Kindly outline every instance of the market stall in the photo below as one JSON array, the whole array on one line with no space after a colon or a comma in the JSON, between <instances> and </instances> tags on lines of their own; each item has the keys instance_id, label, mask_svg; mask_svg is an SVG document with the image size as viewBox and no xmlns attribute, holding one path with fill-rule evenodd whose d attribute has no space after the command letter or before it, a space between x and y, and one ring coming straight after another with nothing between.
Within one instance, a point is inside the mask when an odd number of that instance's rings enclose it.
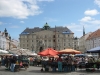
<instances>
[{"instance_id":1,"label":"market stall","mask_svg":"<svg viewBox=\"0 0 100 75\"><path fill-rule=\"evenodd\" d=\"M49 58L49 59L57 56L58 53L59 52L51 48L48 48L44 50L43 51L38 53L38 55L43 56L41 57L46 56ZM52 64L48 61L50 60L46 61L42 60L41 63L42 63L42 67L41 72L44 68L46 70L44 71L49 71L49 69L51 65Z\"/></svg>"}]
</instances>

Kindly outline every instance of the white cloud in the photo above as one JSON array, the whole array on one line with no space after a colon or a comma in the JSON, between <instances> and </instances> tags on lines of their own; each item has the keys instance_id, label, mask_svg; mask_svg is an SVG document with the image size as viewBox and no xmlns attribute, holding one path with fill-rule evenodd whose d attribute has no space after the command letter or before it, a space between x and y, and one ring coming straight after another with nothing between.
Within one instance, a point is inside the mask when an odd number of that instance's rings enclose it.
<instances>
[{"instance_id":1,"label":"white cloud","mask_svg":"<svg viewBox=\"0 0 100 75\"><path fill-rule=\"evenodd\" d=\"M37 15L43 12L41 11L40 10L40 9L38 5L37 6L37 1L35 0L0 0L0 17L12 17L20 19L24 19L28 17L28 16L32 16Z\"/></svg>"},{"instance_id":2,"label":"white cloud","mask_svg":"<svg viewBox=\"0 0 100 75\"><path fill-rule=\"evenodd\" d=\"M79 24L71 23L72 24L67 25L69 24L63 26L66 26L70 29L74 31L76 31L81 32L82 30L81 29L83 26L83 24Z\"/></svg>"},{"instance_id":3,"label":"white cloud","mask_svg":"<svg viewBox=\"0 0 100 75\"><path fill-rule=\"evenodd\" d=\"M0 22L0 25L4 24L2 23L4 22Z\"/></svg>"},{"instance_id":4,"label":"white cloud","mask_svg":"<svg viewBox=\"0 0 100 75\"><path fill-rule=\"evenodd\" d=\"M26 23L24 21L20 21L20 23Z\"/></svg>"},{"instance_id":5,"label":"white cloud","mask_svg":"<svg viewBox=\"0 0 100 75\"><path fill-rule=\"evenodd\" d=\"M100 8L100 0L95 0L94 3L97 4Z\"/></svg>"},{"instance_id":6,"label":"white cloud","mask_svg":"<svg viewBox=\"0 0 100 75\"><path fill-rule=\"evenodd\" d=\"M9 27L11 28L19 28L19 26L15 25L11 26Z\"/></svg>"},{"instance_id":7,"label":"white cloud","mask_svg":"<svg viewBox=\"0 0 100 75\"><path fill-rule=\"evenodd\" d=\"M87 22L92 20L94 19L88 16L85 17L80 20L82 22Z\"/></svg>"},{"instance_id":8,"label":"white cloud","mask_svg":"<svg viewBox=\"0 0 100 75\"><path fill-rule=\"evenodd\" d=\"M80 22L91 24L98 25L100 25L100 20L97 20L88 16L89 17L85 17L80 20Z\"/></svg>"},{"instance_id":9,"label":"white cloud","mask_svg":"<svg viewBox=\"0 0 100 75\"><path fill-rule=\"evenodd\" d=\"M74 36L81 37L83 34L83 25L85 29L85 33L92 32L100 28L100 26L97 24L90 23L92 24L85 23L81 22L83 23L80 22L79 24L74 23L62 25L65 27L65 26L69 28L74 34Z\"/></svg>"},{"instance_id":10,"label":"white cloud","mask_svg":"<svg viewBox=\"0 0 100 75\"><path fill-rule=\"evenodd\" d=\"M100 25L100 20L91 20L93 21L89 21L88 23L95 24L96 25Z\"/></svg>"},{"instance_id":11,"label":"white cloud","mask_svg":"<svg viewBox=\"0 0 100 75\"><path fill-rule=\"evenodd\" d=\"M94 16L95 15L99 14L99 12L95 9L91 10L87 10L83 13L86 15Z\"/></svg>"}]
</instances>

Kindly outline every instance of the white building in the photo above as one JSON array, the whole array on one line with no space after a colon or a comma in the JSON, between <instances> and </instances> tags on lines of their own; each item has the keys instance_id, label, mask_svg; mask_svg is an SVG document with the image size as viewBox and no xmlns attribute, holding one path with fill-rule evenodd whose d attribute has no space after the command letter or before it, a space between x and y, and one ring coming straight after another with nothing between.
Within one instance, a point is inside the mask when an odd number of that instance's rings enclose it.
<instances>
[{"instance_id":1,"label":"white building","mask_svg":"<svg viewBox=\"0 0 100 75\"><path fill-rule=\"evenodd\" d=\"M11 42L11 48L19 48L19 41L14 39L12 39Z\"/></svg>"},{"instance_id":2,"label":"white building","mask_svg":"<svg viewBox=\"0 0 100 75\"><path fill-rule=\"evenodd\" d=\"M6 50L6 38L4 33L0 31L0 49Z\"/></svg>"},{"instance_id":3,"label":"white building","mask_svg":"<svg viewBox=\"0 0 100 75\"><path fill-rule=\"evenodd\" d=\"M83 52L83 53L87 50L86 46L87 47L86 41L88 40L86 40L92 32L90 32L88 33L83 36L79 38L79 50Z\"/></svg>"},{"instance_id":4,"label":"white building","mask_svg":"<svg viewBox=\"0 0 100 75\"><path fill-rule=\"evenodd\" d=\"M89 50L96 47L100 46L100 29L97 30L91 34L89 36L86 40L86 50Z\"/></svg>"}]
</instances>

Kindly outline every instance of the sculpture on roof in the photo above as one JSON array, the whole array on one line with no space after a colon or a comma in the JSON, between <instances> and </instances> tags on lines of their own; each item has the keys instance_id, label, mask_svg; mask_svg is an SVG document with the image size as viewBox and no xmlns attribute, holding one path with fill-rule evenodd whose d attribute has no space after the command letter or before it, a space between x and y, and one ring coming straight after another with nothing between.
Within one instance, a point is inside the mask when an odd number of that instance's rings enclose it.
<instances>
[{"instance_id":1,"label":"sculpture on roof","mask_svg":"<svg viewBox=\"0 0 100 75\"><path fill-rule=\"evenodd\" d=\"M43 28L44 30L48 30L50 27L47 22L46 23Z\"/></svg>"},{"instance_id":2,"label":"sculpture on roof","mask_svg":"<svg viewBox=\"0 0 100 75\"><path fill-rule=\"evenodd\" d=\"M6 27L4 31L6 37L8 37L8 33Z\"/></svg>"}]
</instances>

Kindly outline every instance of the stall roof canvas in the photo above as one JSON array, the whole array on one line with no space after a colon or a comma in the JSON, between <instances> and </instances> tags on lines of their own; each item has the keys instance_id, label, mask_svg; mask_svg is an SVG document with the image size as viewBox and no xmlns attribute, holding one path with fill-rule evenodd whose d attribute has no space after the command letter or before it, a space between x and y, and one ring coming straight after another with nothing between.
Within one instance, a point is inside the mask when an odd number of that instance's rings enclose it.
<instances>
[{"instance_id":1,"label":"stall roof canvas","mask_svg":"<svg viewBox=\"0 0 100 75\"><path fill-rule=\"evenodd\" d=\"M86 51L89 53L89 52L92 53L100 53L100 46L98 47L96 47Z\"/></svg>"}]
</instances>

